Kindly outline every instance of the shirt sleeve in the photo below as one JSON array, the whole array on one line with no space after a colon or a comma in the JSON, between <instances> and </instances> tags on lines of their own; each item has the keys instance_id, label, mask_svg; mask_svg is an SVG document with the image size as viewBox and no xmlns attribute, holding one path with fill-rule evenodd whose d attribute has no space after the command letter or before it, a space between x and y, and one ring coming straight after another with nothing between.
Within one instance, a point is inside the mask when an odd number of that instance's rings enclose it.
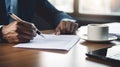
<instances>
[{"instance_id":1,"label":"shirt sleeve","mask_svg":"<svg viewBox=\"0 0 120 67\"><path fill-rule=\"evenodd\" d=\"M64 18L60 21L65 21L76 22L76 20L74 19Z\"/></svg>"},{"instance_id":2,"label":"shirt sleeve","mask_svg":"<svg viewBox=\"0 0 120 67\"><path fill-rule=\"evenodd\" d=\"M48 2L48 0L36 0L38 1L37 4L38 5L40 5L36 7L37 11L36 9L38 15L44 19L48 22L56 27L60 22L61 20L65 18L72 19L74 19L72 17L65 13L56 9L53 5Z\"/></svg>"}]
</instances>

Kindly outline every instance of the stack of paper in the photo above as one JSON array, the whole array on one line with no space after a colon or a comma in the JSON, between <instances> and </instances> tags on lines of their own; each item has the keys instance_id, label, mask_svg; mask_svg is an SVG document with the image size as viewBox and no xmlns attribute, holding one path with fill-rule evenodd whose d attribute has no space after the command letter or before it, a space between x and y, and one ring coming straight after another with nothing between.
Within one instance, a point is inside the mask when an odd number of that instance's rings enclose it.
<instances>
[{"instance_id":1,"label":"stack of paper","mask_svg":"<svg viewBox=\"0 0 120 67\"><path fill-rule=\"evenodd\" d=\"M44 34L45 38L45 39L38 35L33 39L35 40L32 40L28 43L21 43L17 45L16 45L12 47L26 48L42 49L57 49L64 50L68 50L72 47L78 42L80 38L76 35L50 35Z\"/></svg>"}]
</instances>

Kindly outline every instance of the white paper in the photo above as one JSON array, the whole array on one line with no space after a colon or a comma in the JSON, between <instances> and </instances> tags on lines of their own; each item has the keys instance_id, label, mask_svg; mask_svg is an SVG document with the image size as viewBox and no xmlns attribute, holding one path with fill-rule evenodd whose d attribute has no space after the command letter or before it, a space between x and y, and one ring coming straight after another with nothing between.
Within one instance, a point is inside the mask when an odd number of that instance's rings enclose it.
<instances>
[{"instance_id":1,"label":"white paper","mask_svg":"<svg viewBox=\"0 0 120 67\"><path fill-rule=\"evenodd\" d=\"M78 41L80 38L76 35L52 35L48 34L50 35L44 34L45 38L45 39L38 35L33 39L35 40L32 40L28 43L21 43L14 46L12 47L26 48L42 49L57 49L64 50L68 50L74 46Z\"/></svg>"},{"instance_id":2,"label":"white paper","mask_svg":"<svg viewBox=\"0 0 120 67\"><path fill-rule=\"evenodd\" d=\"M114 22L115 23L111 23L105 24L109 26L109 33L111 33L118 37L119 40L120 38L120 23Z\"/></svg>"}]
</instances>

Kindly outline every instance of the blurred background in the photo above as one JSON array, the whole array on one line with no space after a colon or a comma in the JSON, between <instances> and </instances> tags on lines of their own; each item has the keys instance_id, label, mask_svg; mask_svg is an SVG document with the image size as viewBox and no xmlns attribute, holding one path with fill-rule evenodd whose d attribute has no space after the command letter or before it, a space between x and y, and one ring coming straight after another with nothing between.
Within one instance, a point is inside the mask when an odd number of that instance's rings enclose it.
<instances>
[{"instance_id":1,"label":"blurred background","mask_svg":"<svg viewBox=\"0 0 120 67\"><path fill-rule=\"evenodd\" d=\"M80 21L84 23L82 24L91 23L95 23L93 22L97 23L112 22L119 22L120 20L120 0L49 0L56 8L60 10L65 12L74 17Z\"/></svg>"},{"instance_id":2,"label":"blurred background","mask_svg":"<svg viewBox=\"0 0 120 67\"><path fill-rule=\"evenodd\" d=\"M120 0L49 0L56 8L62 11L69 13L79 12L80 15L80 13L83 14L92 14L107 15L120 15ZM76 7L76 11L75 9Z\"/></svg>"},{"instance_id":3,"label":"blurred background","mask_svg":"<svg viewBox=\"0 0 120 67\"><path fill-rule=\"evenodd\" d=\"M105 23L116 22L120 22L120 0L48 0L51 4L55 6L58 10L63 11L75 18L75 19L79 21L76 21L83 25L85 25L91 23ZM49 26L51 25L48 24L48 28L44 27L44 24L46 25L47 23L41 23L41 24L43 27L43 29L49 29L53 28ZM43 22L45 22L44 20ZM38 20L37 21L38 23Z\"/></svg>"}]
</instances>

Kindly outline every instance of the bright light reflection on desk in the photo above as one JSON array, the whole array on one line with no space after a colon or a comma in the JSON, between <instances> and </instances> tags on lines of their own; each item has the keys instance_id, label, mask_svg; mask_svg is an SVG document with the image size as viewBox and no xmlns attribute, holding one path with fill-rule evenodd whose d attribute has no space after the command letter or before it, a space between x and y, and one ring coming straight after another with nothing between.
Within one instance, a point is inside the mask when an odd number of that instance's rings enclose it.
<instances>
[{"instance_id":1,"label":"bright light reflection on desk","mask_svg":"<svg viewBox=\"0 0 120 67\"><path fill-rule=\"evenodd\" d=\"M74 46L69 52L65 54L59 53L45 52L40 53L39 62L42 62L40 63L39 63L39 67L79 67L82 65L78 65L82 63L84 65L85 64L86 66L85 56L86 58L85 53L87 52L87 48L84 46L78 44Z\"/></svg>"}]
</instances>

